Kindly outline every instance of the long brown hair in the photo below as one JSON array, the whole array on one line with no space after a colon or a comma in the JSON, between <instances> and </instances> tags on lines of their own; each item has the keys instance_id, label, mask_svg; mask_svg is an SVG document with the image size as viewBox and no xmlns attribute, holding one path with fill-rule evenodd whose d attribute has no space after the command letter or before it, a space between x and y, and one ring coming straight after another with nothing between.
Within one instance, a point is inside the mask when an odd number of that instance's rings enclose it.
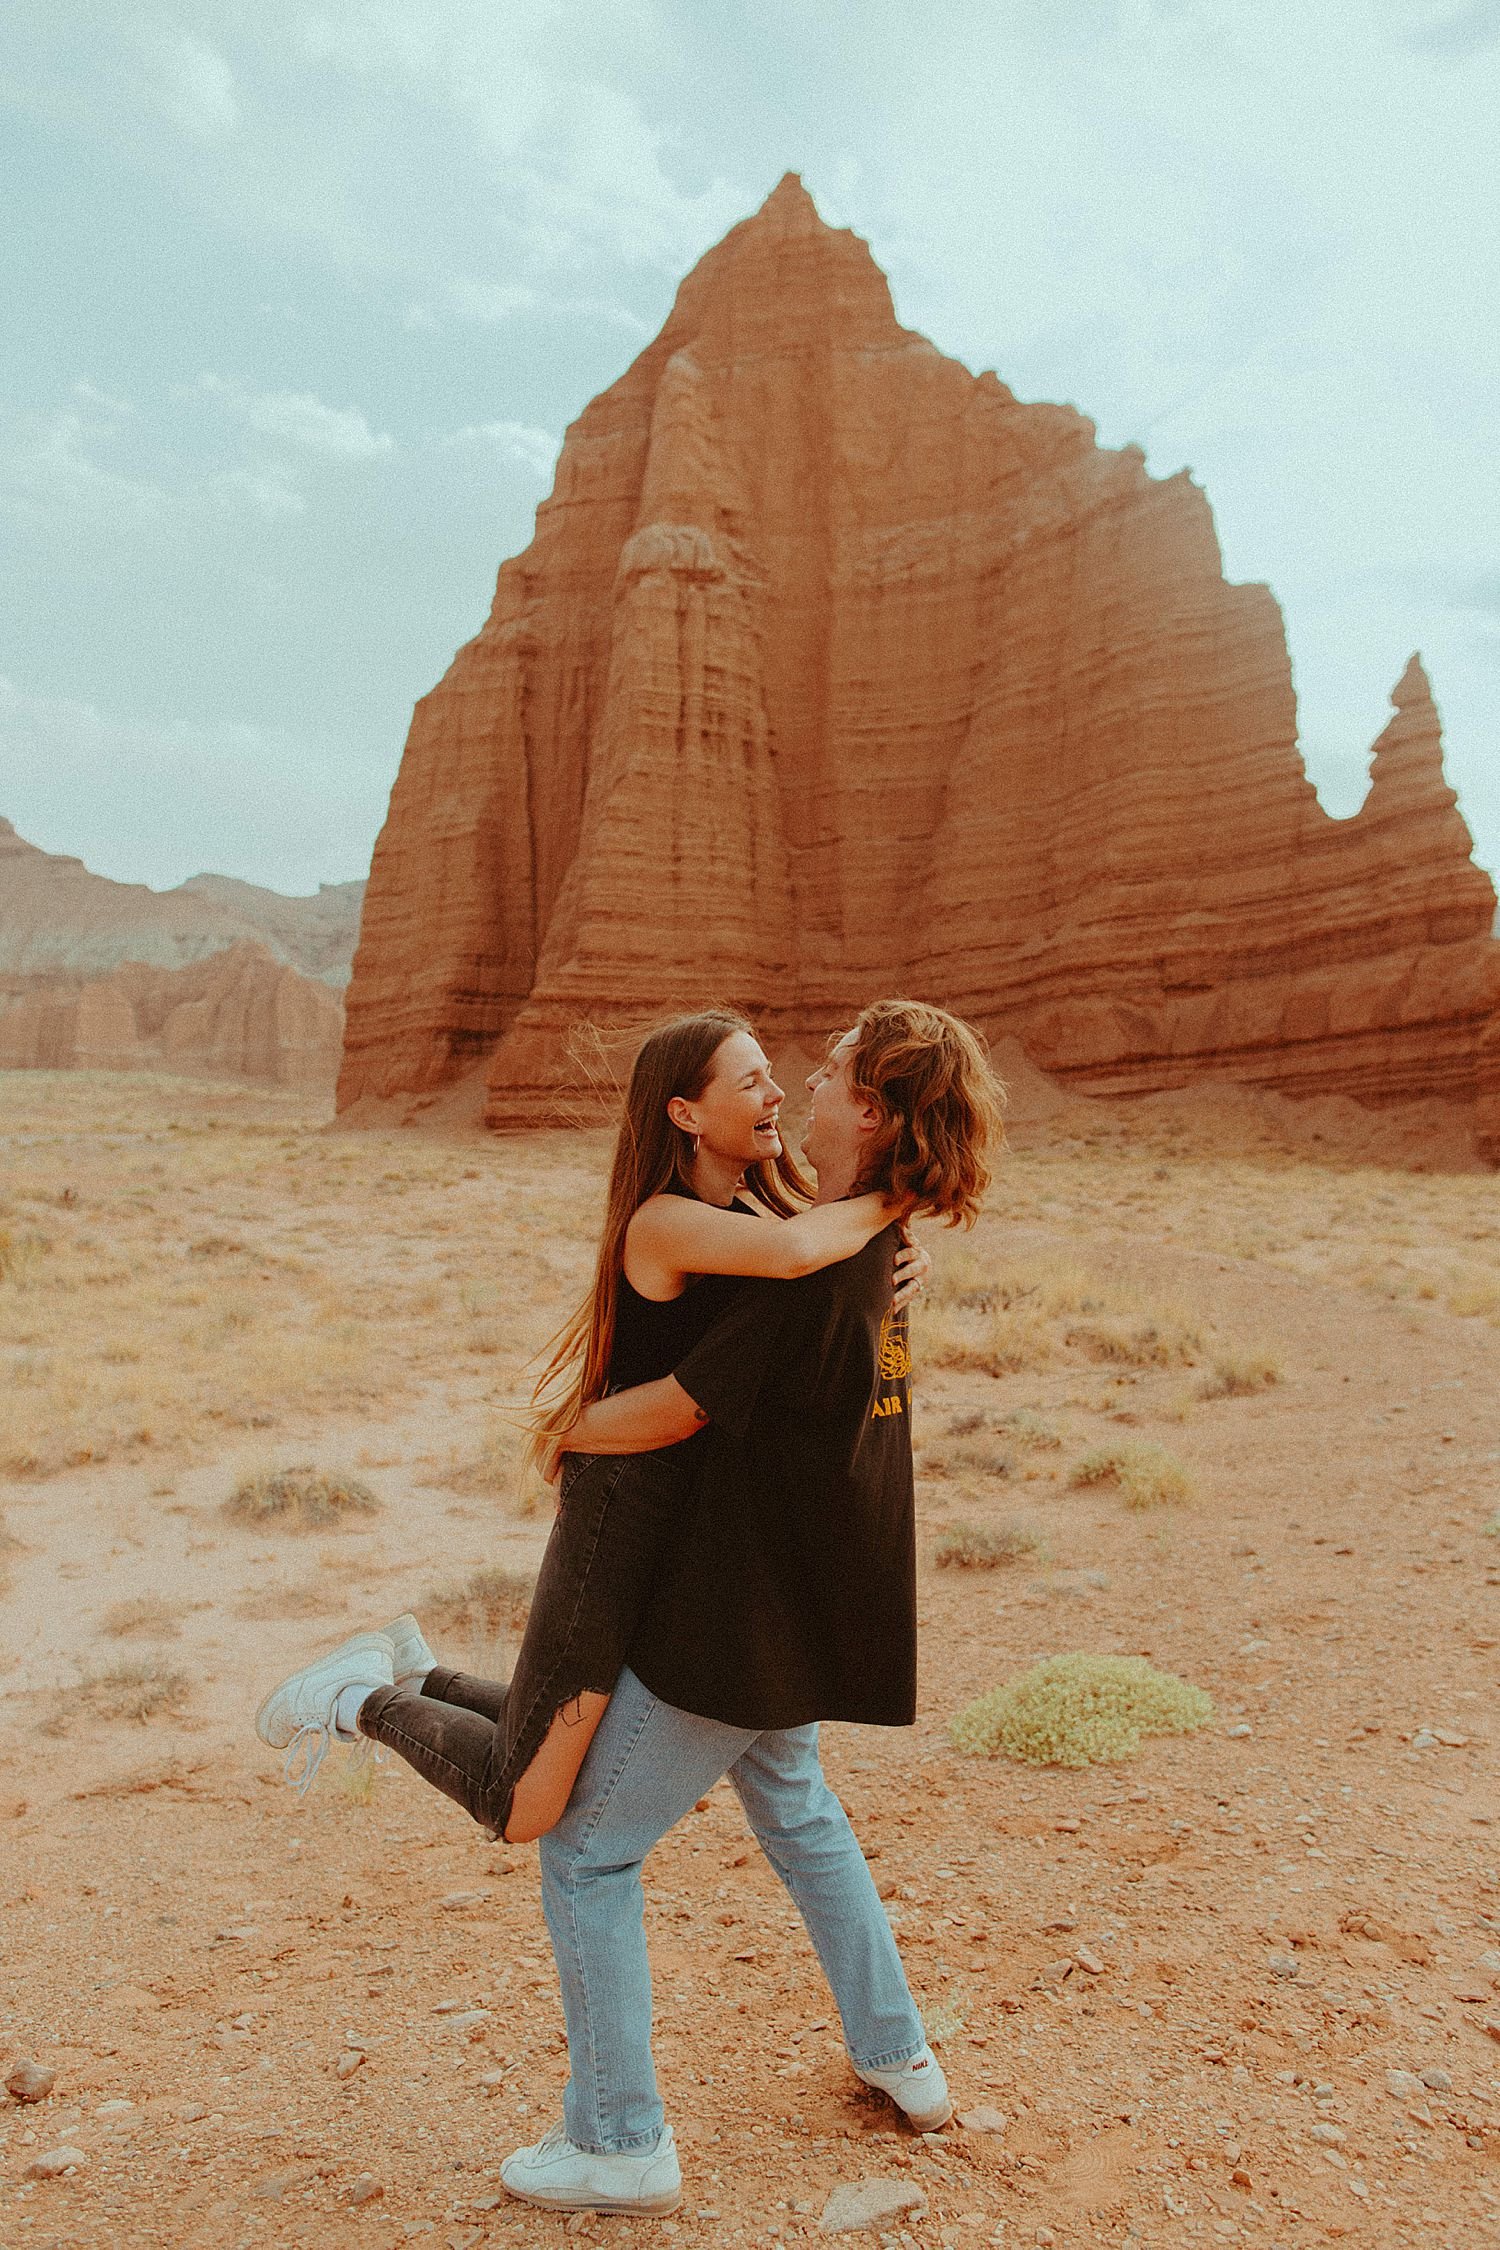
<instances>
[{"instance_id":1,"label":"long brown hair","mask_svg":"<svg viewBox=\"0 0 1500 2250\"><path fill-rule=\"evenodd\" d=\"M986 1043L970 1026L935 1005L893 998L871 1004L857 1017L847 1076L852 1091L875 1107L880 1119L866 1151L859 1186L911 1201L912 1214L938 1216L952 1226L973 1224L992 1175L989 1151L1002 1145L1004 1090L991 1069Z\"/></svg>"},{"instance_id":2,"label":"long brown hair","mask_svg":"<svg viewBox=\"0 0 1500 2250\"><path fill-rule=\"evenodd\" d=\"M551 1341L549 1357L532 1393L532 1454L535 1459L549 1436L570 1428L583 1407L604 1394L613 1347L625 1236L630 1220L645 1202L677 1181L688 1187L693 1139L669 1118L666 1105L675 1097L697 1100L711 1079L715 1055L729 1036L754 1030L743 1016L727 1008L714 1008L668 1020L649 1031L634 1060L614 1148L603 1227L592 1287L580 1307ZM813 1189L787 1150L746 1167L745 1185L763 1205L781 1217L793 1216L812 1200Z\"/></svg>"}]
</instances>

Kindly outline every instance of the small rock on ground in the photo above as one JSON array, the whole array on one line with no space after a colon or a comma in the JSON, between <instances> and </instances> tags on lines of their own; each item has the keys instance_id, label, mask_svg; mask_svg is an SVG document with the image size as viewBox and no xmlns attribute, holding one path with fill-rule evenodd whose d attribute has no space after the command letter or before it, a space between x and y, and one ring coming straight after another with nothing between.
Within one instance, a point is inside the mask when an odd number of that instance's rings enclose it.
<instances>
[{"instance_id":1,"label":"small rock on ground","mask_svg":"<svg viewBox=\"0 0 1500 2250\"><path fill-rule=\"evenodd\" d=\"M966 2131L990 2134L1000 2134L1007 2130L1009 2121L1007 2116L994 2107L982 2105L957 2112L957 2123Z\"/></svg>"},{"instance_id":2,"label":"small rock on ground","mask_svg":"<svg viewBox=\"0 0 1500 2250\"><path fill-rule=\"evenodd\" d=\"M869 2179L837 2187L830 2196L819 2221L822 2232L832 2234L884 2226L905 2216L924 2216L928 2208L925 2192L913 2183L879 2179Z\"/></svg>"},{"instance_id":3,"label":"small rock on ground","mask_svg":"<svg viewBox=\"0 0 1500 2250\"><path fill-rule=\"evenodd\" d=\"M348 2200L351 2205L359 2206L381 2198L385 2192L383 2183L373 2175L361 2174L351 2183L348 2193Z\"/></svg>"},{"instance_id":4,"label":"small rock on ground","mask_svg":"<svg viewBox=\"0 0 1500 2250\"><path fill-rule=\"evenodd\" d=\"M6 2089L15 2100L25 2103L39 2101L52 2091L56 2078L56 2072L32 2059L26 2058L17 2062L6 2078Z\"/></svg>"},{"instance_id":5,"label":"small rock on ground","mask_svg":"<svg viewBox=\"0 0 1500 2250\"><path fill-rule=\"evenodd\" d=\"M26 2166L24 2176L29 2179L44 2180L62 2177L69 2171L88 2164L87 2153L73 2146L63 2145L39 2155Z\"/></svg>"}]
</instances>

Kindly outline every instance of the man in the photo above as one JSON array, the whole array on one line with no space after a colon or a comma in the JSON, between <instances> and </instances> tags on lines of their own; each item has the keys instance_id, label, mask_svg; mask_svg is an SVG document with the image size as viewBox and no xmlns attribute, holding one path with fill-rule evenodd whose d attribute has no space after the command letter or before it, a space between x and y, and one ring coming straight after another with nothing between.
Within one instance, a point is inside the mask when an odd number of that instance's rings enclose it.
<instances>
[{"instance_id":1,"label":"man","mask_svg":"<svg viewBox=\"0 0 1500 2250\"><path fill-rule=\"evenodd\" d=\"M753 1282L671 1377L589 1406L580 1438L587 1451L647 1451L707 1425L702 1462L653 1599L561 1822L541 1843L543 1903L561 1980L571 2064L562 2124L501 2167L511 2194L551 2208L660 2213L677 2206L681 2171L655 2083L640 1867L649 1850L727 1773L756 1835L804 1918L839 2007L847 2049L858 2076L889 2094L920 2129L943 2125L952 2111L864 1857L818 1763L817 1722L828 1718L907 1726L915 1719L914 1519L905 1314L891 1315L892 1229L852 1258L798 1282ZM971 1223L989 1178L985 1151L998 1126L998 1094L979 1040L951 1015L916 1002L884 1001L866 1009L808 1081L812 1102L804 1149L818 1174L820 1203L872 1186L951 1223Z\"/></svg>"}]
</instances>

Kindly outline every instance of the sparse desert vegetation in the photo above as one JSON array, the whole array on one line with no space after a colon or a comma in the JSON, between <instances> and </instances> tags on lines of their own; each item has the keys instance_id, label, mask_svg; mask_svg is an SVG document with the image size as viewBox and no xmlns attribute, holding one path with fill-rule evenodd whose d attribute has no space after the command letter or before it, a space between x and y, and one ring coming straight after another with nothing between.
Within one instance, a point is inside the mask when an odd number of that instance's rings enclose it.
<instances>
[{"instance_id":1,"label":"sparse desert vegetation","mask_svg":"<svg viewBox=\"0 0 1500 2250\"><path fill-rule=\"evenodd\" d=\"M1182 1502L1193 1496L1193 1481L1185 1466L1162 1446L1149 1442L1116 1442L1092 1448L1073 1465L1068 1482L1075 1487L1106 1485L1117 1488L1130 1509L1141 1509Z\"/></svg>"},{"instance_id":2,"label":"sparse desert vegetation","mask_svg":"<svg viewBox=\"0 0 1500 2250\"><path fill-rule=\"evenodd\" d=\"M1188 1733L1208 1723L1215 1708L1208 1693L1154 1667L1143 1658L1074 1652L1047 1659L966 1707L951 1721L950 1736L959 1750L992 1755L998 1752L1028 1764L1079 1767L1131 1757L1147 1735Z\"/></svg>"},{"instance_id":3,"label":"sparse desert vegetation","mask_svg":"<svg viewBox=\"0 0 1500 2250\"><path fill-rule=\"evenodd\" d=\"M81 1722L126 1722L141 1724L165 1714L180 1712L189 1695L191 1683L186 1671L170 1668L151 1656L124 1661L87 1677L74 1687L55 1690L48 1698L43 1730L54 1735L70 1734Z\"/></svg>"},{"instance_id":4,"label":"sparse desert vegetation","mask_svg":"<svg viewBox=\"0 0 1500 2250\"><path fill-rule=\"evenodd\" d=\"M114 1603L104 1613L100 1622L100 1631L109 1638L147 1638L159 1640L179 1637L184 1606L161 1595L145 1595Z\"/></svg>"},{"instance_id":5,"label":"sparse desert vegetation","mask_svg":"<svg viewBox=\"0 0 1500 2250\"><path fill-rule=\"evenodd\" d=\"M298 1533L342 1527L352 1520L377 1514L382 1503L369 1485L353 1475L304 1464L258 1470L242 1478L224 1503L224 1513L231 1521L257 1529L273 1528Z\"/></svg>"},{"instance_id":6,"label":"sparse desert vegetation","mask_svg":"<svg viewBox=\"0 0 1500 2250\"><path fill-rule=\"evenodd\" d=\"M1039 1533L1030 1526L1014 1523L991 1526L957 1522L940 1535L933 1547L932 1559L936 1567L954 1569L992 1569L1008 1566L1024 1559L1040 1559L1046 1547Z\"/></svg>"},{"instance_id":7,"label":"sparse desert vegetation","mask_svg":"<svg viewBox=\"0 0 1500 2250\"><path fill-rule=\"evenodd\" d=\"M1492 1180L1355 1163L1337 1127L1320 1156L1287 1106L1202 1098L1078 1106L1034 1129L1019 1115L988 1209L971 1237L936 1236L938 1304L913 1323L921 1632L917 1729L827 1728L824 1753L891 1909L961 2102L996 2102L1013 2124L995 2150L963 2130L917 2156L937 2233L984 2244L970 2210L1015 2236L1191 2246L1228 2223L1305 2212L1300 2233L1477 2243L1489 2112L1482 2019L1499 2011L1492 1757L1500 1410ZM55 2192L90 2250L154 2226L164 2247L234 2231L295 2134L331 2168L284 2206L312 2249L348 2238L348 2187L378 2135L386 2194L357 2223L398 2234L434 2218L436 2136L475 2181L534 2126L515 2094L562 2078L533 1857L494 1846L399 1762L332 1756L302 1802L248 1725L260 1696L313 1653L410 1605L447 1661L507 1672L552 1511L516 1503L526 1363L584 1289L606 1144L598 1132L477 1141L334 1133L302 1102L211 1087L36 1074L0 1079L0 1224L23 1248L0 1283L0 1500L9 1528L0 1810L8 1852L12 2038L57 2051L91 2166ZM653 1853L647 1875L673 2113L734 2170L736 2233L684 2210L685 2243L794 2234L786 2202L871 2159L874 2102L846 2079L825 1988L727 1788ZM300 1463L371 1486L385 1507L299 1537L221 1513L237 1481ZM1079 1718L1077 1673L1121 1651L1183 1690L1213 1698L1223 1723L1154 1736L1110 1688ZM1121 1466L1158 1447L1212 1505L1129 1507ZM1406 2150L1384 2087L1393 2068L1452 2078ZM1304 2145L1312 2084L1334 2085L1349 2170ZM1227 2191L1216 2121L1254 2111L1253 2188ZM1075 1679L1072 1706L1011 1695L1058 1648ZM493 2011L447 2062L440 2002ZM758 2034L724 2074L722 2024L750 2019ZM127 2142L93 2106L117 2094L139 2103ZM433 2146L399 2130L419 2082ZM1115 2166L1106 2205L1079 2202L1097 2162ZM782 2104L792 2149L748 2133ZM976 1705L975 1755L945 1732ZM1104 1479L1074 1486L1069 1470L1099 1453ZM185 2113L216 2101L227 2127Z\"/></svg>"},{"instance_id":8,"label":"sparse desert vegetation","mask_svg":"<svg viewBox=\"0 0 1500 2250\"><path fill-rule=\"evenodd\" d=\"M1266 1351L1221 1352L1215 1356L1210 1373L1203 1378L1197 1388L1197 1396L1204 1400L1252 1396L1277 1384L1284 1378L1279 1356Z\"/></svg>"}]
</instances>

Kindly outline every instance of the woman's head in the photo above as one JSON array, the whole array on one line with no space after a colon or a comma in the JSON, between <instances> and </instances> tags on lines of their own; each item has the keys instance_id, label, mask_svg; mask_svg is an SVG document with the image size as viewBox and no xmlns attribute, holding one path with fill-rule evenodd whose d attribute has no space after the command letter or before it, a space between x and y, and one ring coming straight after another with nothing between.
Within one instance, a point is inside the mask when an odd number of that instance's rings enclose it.
<instances>
[{"instance_id":1,"label":"woman's head","mask_svg":"<svg viewBox=\"0 0 1500 2250\"><path fill-rule=\"evenodd\" d=\"M825 1061L808 1081L813 1099L805 1150L822 1175L845 1172L853 1188L874 1189L910 1203L914 1214L940 1216L952 1224L972 1224L991 1176L989 1152L1002 1138L1003 1092L991 1069L984 1043L968 1025L936 1006L899 999L876 1002L864 1009L849 1030L831 1040Z\"/></svg>"},{"instance_id":2,"label":"woman's head","mask_svg":"<svg viewBox=\"0 0 1500 2250\"><path fill-rule=\"evenodd\" d=\"M630 1220L646 1201L676 1184L691 1188L696 1158L705 1149L736 1167L762 1204L786 1217L809 1202L812 1190L781 1141L776 1121L782 1096L749 1023L734 1010L712 1009L676 1017L653 1028L643 1040L632 1067L615 1144L594 1283L587 1299L561 1334L535 1390L540 1433L569 1426L581 1405L602 1394L611 1357L625 1238Z\"/></svg>"}]
</instances>

